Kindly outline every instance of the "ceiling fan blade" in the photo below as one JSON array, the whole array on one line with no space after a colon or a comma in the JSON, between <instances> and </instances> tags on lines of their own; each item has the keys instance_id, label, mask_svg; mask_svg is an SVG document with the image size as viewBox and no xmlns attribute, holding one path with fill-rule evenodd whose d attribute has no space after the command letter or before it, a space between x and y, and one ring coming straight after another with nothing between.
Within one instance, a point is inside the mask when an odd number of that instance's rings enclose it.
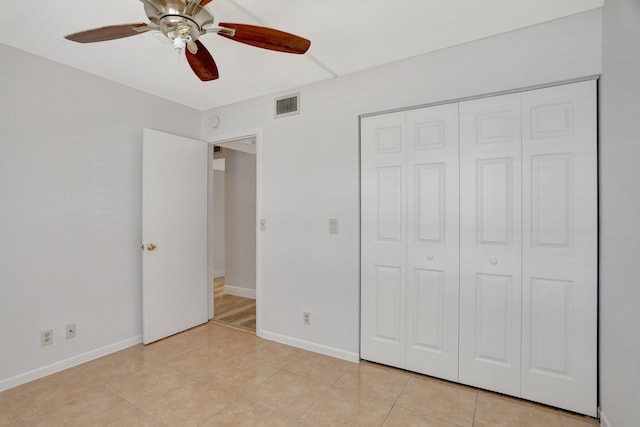
<instances>
[{"instance_id":1,"label":"ceiling fan blade","mask_svg":"<svg viewBox=\"0 0 640 427\"><path fill-rule=\"evenodd\" d=\"M83 43L88 43L105 41L132 36L148 31L155 28L145 23L134 23L132 24L128 24L107 26L88 30L71 34L65 36L66 39L76 42Z\"/></svg>"},{"instance_id":2,"label":"ceiling fan blade","mask_svg":"<svg viewBox=\"0 0 640 427\"><path fill-rule=\"evenodd\" d=\"M303 54L309 49L311 42L304 38L282 31L269 28L244 24L230 23L220 23L219 27L229 28L235 30L235 34L232 36L223 32L217 33L224 37L246 44L266 49L289 53L299 54Z\"/></svg>"},{"instance_id":3,"label":"ceiling fan blade","mask_svg":"<svg viewBox=\"0 0 640 427\"><path fill-rule=\"evenodd\" d=\"M189 49L185 49L187 60L195 74L203 81L209 81L218 79L219 75L215 61L207 49L199 40L195 40L195 44L197 45L197 51L195 54L191 53Z\"/></svg>"},{"instance_id":4,"label":"ceiling fan blade","mask_svg":"<svg viewBox=\"0 0 640 427\"><path fill-rule=\"evenodd\" d=\"M201 8L205 6L213 0L201 0L199 4Z\"/></svg>"}]
</instances>

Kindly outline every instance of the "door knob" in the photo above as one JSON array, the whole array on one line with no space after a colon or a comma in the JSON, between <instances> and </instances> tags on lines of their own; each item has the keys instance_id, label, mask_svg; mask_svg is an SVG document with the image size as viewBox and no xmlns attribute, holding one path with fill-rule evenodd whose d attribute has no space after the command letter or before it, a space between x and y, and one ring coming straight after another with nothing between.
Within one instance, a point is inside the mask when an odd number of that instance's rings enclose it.
<instances>
[{"instance_id":1,"label":"door knob","mask_svg":"<svg viewBox=\"0 0 640 427\"><path fill-rule=\"evenodd\" d=\"M150 251L152 251L156 249L156 245L152 243L149 243L147 246L147 250Z\"/></svg>"},{"instance_id":2,"label":"door knob","mask_svg":"<svg viewBox=\"0 0 640 427\"><path fill-rule=\"evenodd\" d=\"M429 260L433 260L434 258L434 256L430 254L431 255L427 255L427 259Z\"/></svg>"},{"instance_id":3,"label":"door knob","mask_svg":"<svg viewBox=\"0 0 640 427\"><path fill-rule=\"evenodd\" d=\"M495 258L491 258L490 261L490 262L492 265L496 265L498 262L499 261Z\"/></svg>"}]
</instances>

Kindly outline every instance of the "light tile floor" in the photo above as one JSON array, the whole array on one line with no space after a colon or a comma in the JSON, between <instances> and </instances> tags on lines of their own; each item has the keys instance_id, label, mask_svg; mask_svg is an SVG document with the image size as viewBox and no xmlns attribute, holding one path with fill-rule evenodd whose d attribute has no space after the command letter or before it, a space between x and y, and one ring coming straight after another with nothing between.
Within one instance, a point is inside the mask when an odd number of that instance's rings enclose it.
<instances>
[{"instance_id":1,"label":"light tile floor","mask_svg":"<svg viewBox=\"0 0 640 427\"><path fill-rule=\"evenodd\" d=\"M212 323L204 325L147 346L139 345L0 393L0 426L280 426L431 426L436 427L473 426L592 427L598 425L597 421L551 408L367 362L356 364L260 339L253 334Z\"/></svg>"}]
</instances>

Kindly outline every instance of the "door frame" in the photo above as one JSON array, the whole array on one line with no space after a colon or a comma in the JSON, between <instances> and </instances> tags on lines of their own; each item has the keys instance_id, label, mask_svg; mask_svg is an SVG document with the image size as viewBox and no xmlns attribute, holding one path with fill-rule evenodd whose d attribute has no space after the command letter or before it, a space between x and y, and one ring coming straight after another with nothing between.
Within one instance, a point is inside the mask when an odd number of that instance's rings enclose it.
<instances>
[{"instance_id":1,"label":"door frame","mask_svg":"<svg viewBox=\"0 0 640 427\"><path fill-rule=\"evenodd\" d=\"M262 218L262 129L249 129L240 131L216 136L207 139L208 147L208 264L208 316L211 320L214 315L213 290L214 271L213 258L212 260L214 235L213 230L213 159L214 145L218 145L244 139L254 138L256 147L256 216L255 220L256 234L256 276L255 280L256 284L256 336L262 337L262 314L261 310L262 288L262 260L261 256L262 238L260 227L260 218Z\"/></svg>"}]
</instances>

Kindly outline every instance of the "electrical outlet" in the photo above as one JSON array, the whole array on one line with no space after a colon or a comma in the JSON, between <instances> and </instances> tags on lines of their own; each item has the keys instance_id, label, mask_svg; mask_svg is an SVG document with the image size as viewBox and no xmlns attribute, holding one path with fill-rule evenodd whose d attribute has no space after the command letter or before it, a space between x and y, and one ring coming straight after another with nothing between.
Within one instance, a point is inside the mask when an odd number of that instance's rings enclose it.
<instances>
[{"instance_id":1,"label":"electrical outlet","mask_svg":"<svg viewBox=\"0 0 640 427\"><path fill-rule=\"evenodd\" d=\"M67 324L66 327L65 339L70 339L75 338L77 329L76 328L76 324L74 323L72 324Z\"/></svg>"},{"instance_id":2,"label":"electrical outlet","mask_svg":"<svg viewBox=\"0 0 640 427\"><path fill-rule=\"evenodd\" d=\"M311 323L311 314L308 312L303 312L303 324L306 325L310 325Z\"/></svg>"},{"instance_id":3,"label":"electrical outlet","mask_svg":"<svg viewBox=\"0 0 640 427\"><path fill-rule=\"evenodd\" d=\"M53 331L54 330L51 329L47 330L43 330L41 333L41 346L44 346L51 345L53 341Z\"/></svg>"}]
</instances>

